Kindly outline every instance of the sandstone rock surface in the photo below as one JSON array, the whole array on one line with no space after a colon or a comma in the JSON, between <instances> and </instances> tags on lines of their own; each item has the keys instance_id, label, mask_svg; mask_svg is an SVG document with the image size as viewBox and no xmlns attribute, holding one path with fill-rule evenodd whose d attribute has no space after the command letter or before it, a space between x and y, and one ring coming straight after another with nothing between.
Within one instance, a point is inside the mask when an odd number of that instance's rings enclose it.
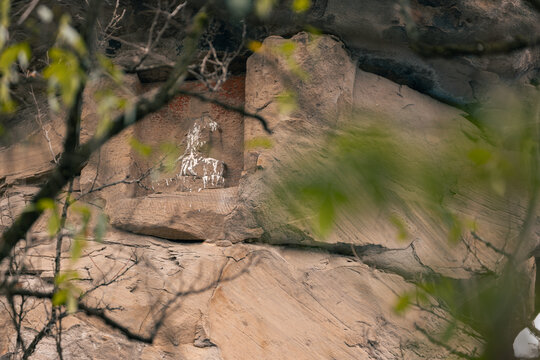
<instances>
[{"instance_id":1,"label":"sandstone rock surface","mask_svg":"<svg viewBox=\"0 0 540 360\"><path fill-rule=\"evenodd\" d=\"M289 243L327 247L332 244L339 248L352 244L363 261L407 277L414 273L436 273L455 278L469 278L485 266L492 267L498 263L499 254L467 233L458 245L451 244L440 224L436 220L413 206L400 216L405 220L410 237L405 241L399 241L394 227L377 214L372 215L347 212L339 219L331 234L324 238L314 234L307 226L276 209L277 204L267 201L280 177L295 171L290 164L305 162L306 156L316 154L324 158L321 134L337 124L363 126L376 122L398 133L401 139L418 147L420 151L434 154L448 147L458 150L460 145L455 139L445 137L454 131L470 129L474 126L466 120L460 110L441 103L425 95L376 75L357 70L339 42L331 37L314 38L302 33L289 40L272 36L263 43L265 49L278 48L291 41L296 47L292 57L313 77L303 81L291 75L289 79L275 71L276 67L287 74L287 56L264 53L254 55L248 60L246 83L246 108L260 113L267 118L274 133L269 137L273 145L272 149L259 149L248 152L245 163L255 173L242 183L238 210L243 206L248 207L246 211L255 213L260 226L265 230L264 240L275 243ZM477 203L469 204L466 215L477 221L480 236L490 240L493 245L500 248L505 247L509 229L516 229L521 223L525 208L517 202L513 209L513 214L509 217L507 204L488 197L481 193L455 195L464 203L470 198ZM279 99L285 85L297 95L299 107L288 114L279 110ZM261 127L254 120L246 119L245 141L264 135ZM472 245L480 258L471 258L468 253ZM359 192L351 187L347 196L352 199ZM256 170L256 163L265 165L263 170ZM351 116L347 116L349 109L354 109ZM308 172L305 176L318 176Z\"/></svg>"},{"instance_id":2,"label":"sandstone rock surface","mask_svg":"<svg viewBox=\"0 0 540 360\"><path fill-rule=\"evenodd\" d=\"M361 217L354 213L343 214L326 239L312 232L306 224L291 218L270 200L276 177L298 171L288 161L305 158L306 150L318 155L325 131L354 122L380 120L410 141L433 151L449 143L443 134L450 129L471 127L458 109L443 104L416 90L458 103L476 101L480 96L478 83L530 76L539 60L535 50L521 51L506 59L461 58L455 61L426 60L409 51L404 17L387 1L327 1L315 1L309 16L318 19L322 28L343 37L345 44L332 36L301 33L288 39L273 35L265 40L261 51L249 58L245 76L233 76L215 96L265 117L274 134L268 135L255 120L185 96L177 97L171 104L108 142L89 162L80 175L76 189L78 196L117 182L82 199L93 209L104 209L113 227L100 242L84 233L81 259L72 262L73 230L67 231L61 254L62 268L77 271L76 286L88 292L84 303L105 309L106 313L135 333L149 334L165 303L172 301L164 323L152 345L131 341L95 318L76 313L63 320L63 341L66 359L175 359L180 358L213 360L246 359L455 359L447 349L427 339L424 333L441 336L450 316L435 301L398 315L394 309L399 296L415 289L411 281L423 275L441 275L454 279L469 279L500 262L501 256L492 246L504 247L504 238L515 233L525 208L518 202L511 212L502 210L495 200L473 193L476 203L468 215L478 222L481 235L491 240L491 247L467 234L459 245L450 245L439 223L412 207L403 217L411 237L398 242L395 229L377 215ZM422 39L432 41L490 40L491 32L534 32L538 24L522 1L498 1L445 2L424 0L412 2ZM154 177L132 182L153 166L160 155L158 145L166 143L183 155L182 141L204 112L214 119L223 132L207 134L216 146L195 158L219 160L219 173L225 177L220 189L206 189L196 183L206 175L204 166L194 169L190 192L180 192L177 186L150 187ZM34 134L29 149L18 143L0 151L0 218L2 226L8 226L52 167L48 143ZM53 287L55 246L46 233L35 230L28 238L23 281L38 280L48 289ZM89 139L98 124L97 109L92 97L102 84L86 89L81 140ZM480 345L462 323L455 321L457 334L449 343L455 350L471 353ZM35 305L28 314L23 332L27 340L41 327L50 308ZM12 350L15 337L8 318L0 315L0 328L12 332L0 337L0 357ZM55 340L46 335L32 359L56 359ZM152 90L156 84L141 84L134 75L125 82L138 95ZM152 156L142 157L130 144L134 138L153 149ZM167 77L160 71L143 73L142 79L150 81ZM359 29L374 42L354 42ZM62 137L58 134L51 147L56 154ZM513 30L503 18L520 26ZM201 90L195 84L188 84L188 90ZM479 19L482 9L490 16ZM377 72L395 81L362 70ZM171 51L161 43L160 51ZM174 45L174 39L168 38L165 43Z\"/></svg>"},{"instance_id":3,"label":"sandstone rock surface","mask_svg":"<svg viewBox=\"0 0 540 360\"><path fill-rule=\"evenodd\" d=\"M397 358L412 359L455 359L446 350L430 344L415 328L415 323L433 332L441 320L436 315L445 315L440 309L434 308L435 313L413 309L404 316L395 314L392 309L397 295L412 287L400 277L372 269L351 257L345 257L325 252L282 248L265 245L249 245L239 244L224 248L209 244L183 244L111 230L102 243L86 242L84 253L74 269L95 281L82 280L78 285L85 289L111 279L137 258L137 263L109 287L100 287L86 297L87 304L107 304L116 309L108 314L134 331L143 334L148 332L163 304L181 292L152 346L126 340L122 335L111 330L98 320L75 314L65 319L63 341L65 358L92 359L107 359L111 357L138 359L176 359L180 357L192 359L272 359L279 358L322 359L330 358L388 360ZM28 267L46 278L52 265L53 244L41 243L32 249L27 259ZM56 359L54 340L47 337L38 347L32 359ZM42 307L37 307L28 316L28 323L36 326L43 318ZM0 338L0 348L4 353L9 347L11 335ZM463 342L455 346L462 350L472 350ZM64 251L69 251L69 241Z\"/></svg>"},{"instance_id":4,"label":"sandstone rock surface","mask_svg":"<svg viewBox=\"0 0 540 360\"><path fill-rule=\"evenodd\" d=\"M474 103L485 99L486 91L492 86L503 82L528 81L539 76L540 53L537 46L507 54L480 57L468 56L457 56L453 58L422 56L410 49L418 42L439 46L450 45L461 46L478 43L501 43L519 38L534 42L539 31L540 17L527 0L512 1L503 0L489 1L479 0L435 1L419 0L401 3L389 0L371 0L365 1L345 0L313 0L313 7L307 17L327 33L338 36L349 48L360 69L375 73L436 98L458 104ZM272 34L288 34L302 30L292 21L286 22L288 14L283 10L272 28Z\"/></svg>"},{"instance_id":5,"label":"sandstone rock surface","mask_svg":"<svg viewBox=\"0 0 540 360\"><path fill-rule=\"evenodd\" d=\"M112 225L122 229L137 233L156 236L168 239L183 240L198 240L217 239L223 237L225 217L230 214L236 203L237 188L226 188L224 189L207 189L200 192L186 192L174 194L154 194L143 197L123 199L112 202L108 205L107 210Z\"/></svg>"},{"instance_id":6,"label":"sandstone rock surface","mask_svg":"<svg viewBox=\"0 0 540 360\"><path fill-rule=\"evenodd\" d=\"M471 46L483 44L511 42L517 40L535 42L540 31L540 18L529 0L460 0L454 1L418 0L403 2L388 0L311 0L312 5L303 19L325 33L338 36L350 50L359 68L388 78L396 82L450 103L464 105L484 100L487 88L500 83L528 82L539 77L540 50L534 46L514 52L481 57L471 56L457 56L450 58L424 56L410 49L419 42L430 45ZM261 40L270 35L288 36L304 29L304 25L290 10L288 3L279 5L262 26L256 19L251 19L253 36L258 36ZM145 29L150 27L150 19L144 16L143 8L133 8L126 18L124 39L144 45L146 39ZM158 70L168 66L174 57L171 49L180 45L175 37L166 37L155 50L163 60L162 67L157 66L151 79L155 81L166 78ZM120 49L118 62L131 67L136 58L128 56L129 50ZM233 31L229 37L216 44L225 48L236 45ZM223 28L238 27L237 23L223 23ZM203 5L204 1L198 0L191 3L194 8ZM223 0L223 8L230 3ZM144 78L148 77L148 71L143 74Z\"/></svg>"}]
</instances>

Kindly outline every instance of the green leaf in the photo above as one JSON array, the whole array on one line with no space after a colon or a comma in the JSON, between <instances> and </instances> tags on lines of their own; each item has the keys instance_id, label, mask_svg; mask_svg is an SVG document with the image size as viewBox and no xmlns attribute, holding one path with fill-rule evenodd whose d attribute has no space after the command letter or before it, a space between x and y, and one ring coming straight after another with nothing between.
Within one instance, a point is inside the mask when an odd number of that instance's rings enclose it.
<instances>
[{"instance_id":1,"label":"green leaf","mask_svg":"<svg viewBox=\"0 0 540 360\"><path fill-rule=\"evenodd\" d=\"M496 194L500 196L504 196L506 189L506 182L503 176L499 174L495 174L490 178L490 183L491 187Z\"/></svg>"},{"instance_id":2,"label":"green leaf","mask_svg":"<svg viewBox=\"0 0 540 360\"><path fill-rule=\"evenodd\" d=\"M452 317L450 317L448 326L446 328L440 339L443 343L448 343L448 342L451 338L455 332L456 328L457 328L457 324L456 320Z\"/></svg>"},{"instance_id":3,"label":"green leaf","mask_svg":"<svg viewBox=\"0 0 540 360\"><path fill-rule=\"evenodd\" d=\"M73 241L71 251L71 257L72 261L77 261L81 256L86 242L82 235L83 234L78 234Z\"/></svg>"},{"instance_id":4,"label":"green leaf","mask_svg":"<svg viewBox=\"0 0 540 360\"><path fill-rule=\"evenodd\" d=\"M57 286L61 287L62 284L68 280L68 273L67 273L64 272L57 275L54 281Z\"/></svg>"},{"instance_id":5,"label":"green leaf","mask_svg":"<svg viewBox=\"0 0 540 360\"><path fill-rule=\"evenodd\" d=\"M390 216L390 222L394 225L398 232L397 236L399 240L406 240L408 237L408 232L406 227L402 219L395 215Z\"/></svg>"},{"instance_id":6,"label":"green leaf","mask_svg":"<svg viewBox=\"0 0 540 360\"><path fill-rule=\"evenodd\" d=\"M124 122L126 125L130 125L135 122L136 116L136 105L128 101L125 105L124 108Z\"/></svg>"},{"instance_id":7,"label":"green leaf","mask_svg":"<svg viewBox=\"0 0 540 360\"><path fill-rule=\"evenodd\" d=\"M69 294L67 289L58 289L54 294L52 298L52 305L55 306L60 306L65 304L68 298L68 294Z\"/></svg>"},{"instance_id":8,"label":"green leaf","mask_svg":"<svg viewBox=\"0 0 540 360\"><path fill-rule=\"evenodd\" d=\"M78 58L74 53L68 50L56 47L49 50L49 57L51 62L43 72L44 77L48 80L48 90L51 106L54 106L54 100L56 96L56 92L59 91L63 102L66 106L71 106L81 83L85 76L80 65Z\"/></svg>"},{"instance_id":9,"label":"green leaf","mask_svg":"<svg viewBox=\"0 0 540 360\"><path fill-rule=\"evenodd\" d=\"M5 75L15 62L18 59L21 67L25 68L27 65L31 56L31 52L30 47L27 43L23 42L21 43L13 44L5 49L0 56L0 69Z\"/></svg>"},{"instance_id":10,"label":"green leaf","mask_svg":"<svg viewBox=\"0 0 540 360\"><path fill-rule=\"evenodd\" d=\"M75 212L81 215L83 222L83 226L86 226L90 220L92 214L90 208L87 206L79 204L75 204L71 209Z\"/></svg>"},{"instance_id":11,"label":"green leaf","mask_svg":"<svg viewBox=\"0 0 540 360\"><path fill-rule=\"evenodd\" d=\"M129 142L130 146L141 155L144 157L148 157L152 154L152 149L149 145L141 143L140 141L133 137L129 140Z\"/></svg>"},{"instance_id":12,"label":"green leaf","mask_svg":"<svg viewBox=\"0 0 540 360\"><path fill-rule=\"evenodd\" d=\"M415 293L417 303L427 306L430 304L430 301L427 293L419 289L418 288L416 292Z\"/></svg>"},{"instance_id":13,"label":"green leaf","mask_svg":"<svg viewBox=\"0 0 540 360\"><path fill-rule=\"evenodd\" d=\"M311 25L306 25L304 29L311 34L314 35L319 36L317 35L322 35L322 30Z\"/></svg>"},{"instance_id":14,"label":"green leaf","mask_svg":"<svg viewBox=\"0 0 540 360\"><path fill-rule=\"evenodd\" d=\"M5 49L0 55L0 107L2 112L11 113L16 109L16 103L12 100L10 86L18 80L18 70L14 70L14 66L17 61L23 70L27 67L31 54L30 48L28 44L23 42L21 43L14 44ZM2 30L0 26L0 37Z\"/></svg>"},{"instance_id":15,"label":"green leaf","mask_svg":"<svg viewBox=\"0 0 540 360\"><path fill-rule=\"evenodd\" d=\"M248 42L247 47L250 50L255 53L261 51L263 47L263 45L261 42L253 40L252 40Z\"/></svg>"},{"instance_id":16,"label":"green leaf","mask_svg":"<svg viewBox=\"0 0 540 360\"><path fill-rule=\"evenodd\" d=\"M335 208L331 196L327 196L322 203L319 212L319 229L322 235L327 235L332 228L334 223L335 217Z\"/></svg>"},{"instance_id":17,"label":"green leaf","mask_svg":"<svg viewBox=\"0 0 540 360\"><path fill-rule=\"evenodd\" d=\"M276 2L276 0L256 0L255 7L255 11L257 15L261 18L265 18L269 16Z\"/></svg>"},{"instance_id":18,"label":"green leaf","mask_svg":"<svg viewBox=\"0 0 540 360\"><path fill-rule=\"evenodd\" d=\"M55 201L49 198L45 198L39 200L37 204L37 209L43 211L50 210L50 216L48 220L48 232L51 237L57 234L60 229L61 222L57 212L57 207Z\"/></svg>"},{"instance_id":19,"label":"green leaf","mask_svg":"<svg viewBox=\"0 0 540 360\"><path fill-rule=\"evenodd\" d=\"M402 314L408 309L411 304L411 301L410 294L404 294L400 296L399 296L398 300L395 306L394 307L394 311L398 314Z\"/></svg>"},{"instance_id":20,"label":"green leaf","mask_svg":"<svg viewBox=\"0 0 540 360\"><path fill-rule=\"evenodd\" d=\"M294 0L292 4L292 10L298 13L302 13L308 10L311 6L311 0Z\"/></svg>"},{"instance_id":21,"label":"green leaf","mask_svg":"<svg viewBox=\"0 0 540 360\"><path fill-rule=\"evenodd\" d=\"M255 137L246 141L245 142L245 149L247 150L262 149L269 149L273 147L273 145L272 141L269 137L259 136L260 137Z\"/></svg>"},{"instance_id":22,"label":"green leaf","mask_svg":"<svg viewBox=\"0 0 540 360\"><path fill-rule=\"evenodd\" d=\"M124 72L119 68L108 58L104 55L100 54L98 54L98 60L100 65L106 74L109 74L113 80L114 81L118 84L122 84L124 76Z\"/></svg>"},{"instance_id":23,"label":"green leaf","mask_svg":"<svg viewBox=\"0 0 540 360\"><path fill-rule=\"evenodd\" d=\"M54 200L49 198L43 198L38 201L37 206L38 209L43 211L46 210L51 209L55 210L56 208L56 204Z\"/></svg>"},{"instance_id":24,"label":"green leaf","mask_svg":"<svg viewBox=\"0 0 540 360\"><path fill-rule=\"evenodd\" d=\"M97 219L96 224L94 228L94 232L95 240L99 242L103 242L102 241L107 229L107 224L108 224L107 220L107 216L102 212L100 212L97 217Z\"/></svg>"},{"instance_id":25,"label":"green leaf","mask_svg":"<svg viewBox=\"0 0 540 360\"><path fill-rule=\"evenodd\" d=\"M36 11L38 16L42 22L43 21L45 23L49 23L53 20L54 16L52 12L48 7L44 5L39 5Z\"/></svg>"},{"instance_id":26,"label":"green leaf","mask_svg":"<svg viewBox=\"0 0 540 360\"><path fill-rule=\"evenodd\" d=\"M9 16L10 10L10 0L1 0L0 5L0 23L2 27L6 28L9 26L10 14Z\"/></svg>"},{"instance_id":27,"label":"green leaf","mask_svg":"<svg viewBox=\"0 0 540 360\"><path fill-rule=\"evenodd\" d=\"M56 212L53 211L50 216L48 222L48 233L50 237L52 237L56 235L60 229L61 223L60 219Z\"/></svg>"},{"instance_id":28,"label":"green leaf","mask_svg":"<svg viewBox=\"0 0 540 360\"><path fill-rule=\"evenodd\" d=\"M480 148L476 148L471 150L470 150L467 155L470 160L475 164L480 166L481 165L485 165L492 157L492 153L489 151L485 149Z\"/></svg>"},{"instance_id":29,"label":"green leaf","mask_svg":"<svg viewBox=\"0 0 540 360\"><path fill-rule=\"evenodd\" d=\"M284 115L288 115L297 109L297 102L296 95L294 92L290 91L284 91L282 92L276 96L276 99L280 113Z\"/></svg>"},{"instance_id":30,"label":"green leaf","mask_svg":"<svg viewBox=\"0 0 540 360\"><path fill-rule=\"evenodd\" d=\"M227 0L227 5L229 9L233 14L233 15L237 17L242 18L246 16L250 10L252 6L252 0Z\"/></svg>"},{"instance_id":31,"label":"green leaf","mask_svg":"<svg viewBox=\"0 0 540 360\"><path fill-rule=\"evenodd\" d=\"M295 50L296 50L296 43L293 43L295 42L288 40L290 41L286 41L278 48L278 52L286 57L289 57L293 55Z\"/></svg>"},{"instance_id":32,"label":"green leaf","mask_svg":"<svg viewBox=\"0 0 540 360\"><path fill-rule=\"evenodd\" d=\"M67 297L66 302L66 309L69 314L72 314L76 312L78 308L78 304L77 300L74 295L70 292Z\"/></svg>"},{"instance_id":33,"label":"green leaf","mask_svg":"<svg viewBox=\"0 0 540 360\"><path fill-rule=\"evenodd\" d=\"M77 31L77 30L70 25L70 19L68 15L64 15L60 20L60 24L58 34L58 40L62 41L66 43L72 47L78 54L82 56L86 55L87 50L83 40L81 36Z\"/></svg>"},{"instance_id":34,"label":"green leaf","mask_svg":"<svg viewBox=\"0 0 540 360\"><path fill-rule=\"evenodd\" d=\"M461 238L463 231L463 226L461 221L455 214L448 210L442 207L440 214L441 218L446 225L448 229L448 238L449 242L455 244L459 242Z\"/></svg>"}]
</instances>

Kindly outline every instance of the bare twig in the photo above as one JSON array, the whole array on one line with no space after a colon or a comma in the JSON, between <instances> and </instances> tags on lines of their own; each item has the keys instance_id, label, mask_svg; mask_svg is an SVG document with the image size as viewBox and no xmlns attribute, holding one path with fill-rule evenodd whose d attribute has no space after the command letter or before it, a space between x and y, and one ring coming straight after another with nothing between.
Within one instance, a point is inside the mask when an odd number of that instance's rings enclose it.
<instances>
[{"instance_id":1,"label":"bare twig","mask_svg":"<svg viewBox=\"0 0 540 360\"><path fill-rule=\"evenodd\" d=\"M129 339L151 344L165 321L167 313L177 300L183 297L203 293L214 288L219 282L232 281L248 271L250 266L257 260L255 256L250 256L244 267L239 271L233 275L221 278L222 271L218 278L207 285L197 288L191 288L185 291L181 290L175 293L158 311L159 314L151 328L149 335L142 335L133 331L121 323L109 316L106 311L110 311L115 309L109 307L101 308L93 307L88 305L79 298L78 301L78 310L83 313L89 316L98 318L111 328L119 331ZM43 291L39 290L31 290L18 287L11 286L0 289L0 293L10 297L21 296L52 300L54 292Z\"/></svg>"},{"instance_id":2,"label":"bare twig","mask_svg":"<svg viewBox=\"0 0 540 360\"><path fill-rule=\"evenodd\" d=\"M82 193L81 194L78 199L78 200L85 196L95 192L98 192L107 188L121 184L136 184L148 190L146 186L142 184L143 180L147 178L151 173L151 169L150 169L142 175L136 179L130 180L130 176L128 174L124 179L105 184L94 188L92 188L86 192Z\"/></svg>"},{"instance_id":3,"label":"bare twig","mask_svg":"<svg viewBox=\"0 0 540 360\"><path fill-rule=\"evenodd\" d=\"M57 319L53 317L51 317L41 330L37 333L32 341L24 353L22 359L27 359L34 353L36 348L39 343L51 330L55 323ZM58 315L58 320L59 320L69 315L64 311Z\"/></svg>"},{"instance_id":4,"label":"bare twig","mask_svg":"<svg viewBox=\"0 0 540 360\"><path fill-rule=\"evenodd\" d=\"M120 14L119 9L119 1L121 0L116 0L115 7L109 23L103 28L98 19L97 23L101 30L102 37L100 41L103 44L110 39L112 35L119 29L119 24L123 18L126 12L126 9L123 9Z\"/></svg>"},{"instance_id":5,"label":"bare twig","mask_svg":"<svg viewBox=\"0 0 540 360\"><path fill-rule=\"evenodd\" d=\"M160 12L156 11L155 16L150 29L149 33L149 37L146 45L141 56L138 61L133 67L133 69L138 69L141 64L142 64L154 47L158 44L169 25L170 22L173 17L176 16L181 9L187 5L187 1L183 2L184 3L179 3L166 17L164 22L155 39L152 39L154 29L157 24L159 17ZM162 9L159 7L160 11Z\"/></svg>"},{"instance_id":6,"label":"bare twig","mask_svg":"<svg viewBox=\"0 0 540 360\"><path fill-rule=\"evenodd\" d=\"M485 240L476 233L477 232L471 231L471 234L475 240L479 241L497 253L503 255L508 258L510 258L513 256L512 255L503 250L498 248L489 242Z\"/></svg>"},{"instance_id":7,"label":"bare twig","mask_svg":"<svg viewBox=\"0 0 540 360\"><path fill-rule=\"evenodd\" d=\"M156 111L173 99L176 95L180 84L185 77L188 67L195 55L199 38L203 30L204 15L205 7L203 7L195 18L195 23L185 41L186 51L180 56L170 77L151 99L142 97L135 105L133 111L118 116L109 128L101 134L97 134L86 143L71 152L64 152L59 163L46 182L32 199L31 204L4 233L0 245L0 261L8 257L11 251L18 241L25 236L27 232L44 210L35 205L42 199L51 199L55 198L68 181L80 173L92 153L98 149L111 138L130 125L141 120L147 115ZM75 139L66 140L65 147L71 148Z\"/></svg>"},{"instance_id":8,"label":"bare twig","mask_svg":"<svg viewBox=\"0 0 540 360\"><path fill-rule=\"evenodd\" d=\"M89 289L84 292L81 296L81 298L85 298L91 293L99 288L108 286L118 281L130 270L136 265L139 264L139 260L137 254L134 253L131 259L130 258L131 264L129 265L125 264L119 271L108 280L105 280Z\"/></svg>"},{"instance_id":9,"label":"bare twig","mask_svg":"<svg viewBox=\"0 0 540 360\"><path fill-rule=\"evenodd\" d=\"M232 105L210 97L208 97L201 93L195 92L180 89L177 91L179 95L180 94L196 98L202 101L220 106L224 109L239 113L244 116L252 118L259 121L267 133L272 134L272 130L269 128L268 123L264 117L255 113L248 112L242 107Z\"/></svg>"},{"instance_id":10,"label":"bare twig","mask_svg":"<svg viewBox=\"0 0 540 360\"><path fill-rule=\"evenodd\" d=\"M28 17L38 4L40 0L32 0L32 1L28 6L24 12L19 19L17 23L17 25L21 25Z\"/></svg>"},{"instance_id":11,"label":"bare twig","mask_svg":"<svg viewBox=\"0 0 540 360\"><path fill-rule=\"evenodd\" d=\"M56 155L53 149L51 140L49 136L49 132L45 127L42 120L42 114L36 98L34 92L32 84L30 87L31 88L30 92L32 96L36 109L37 113L35 117L35 119L39 126L42 131L46 141L54 163L58 164L58 160Z\"/></svg>"},{"instance_id":12,"label":"bare twig","mask_svg":"<svg viewBox=\"0 0 540 360\"><path fill-rule=\"evenodd\" d=\"M231 63L240 53L244 47L246 35L246 26L243 22L243 27L241 41L235 50L231 53L225 51L221 60L213 44L212 39L215 35L212 31L207 37L206 42L209 49L201 61L199 66L193 65L190 68L190 73L203 83L211 91L217 91L228 78L229 74L229 67Z\"/></svg>"},{"instance_id":13,"label":"bare twig","mask_svg":"<svg viewBox=\"0 0 540 360\"><path fill-rule=\"evenodd\" d=\"M423 334L430 342L434 344L442 347L448 351L448 352L461 358L469 360L480 360L480 358L476 357L470 355L455 349L451 347L446 343L437 339L430 334L427 330L421 327L417 324L415 323L414 325L416 330L417 330Z\"/></svg>"}]
</instances>

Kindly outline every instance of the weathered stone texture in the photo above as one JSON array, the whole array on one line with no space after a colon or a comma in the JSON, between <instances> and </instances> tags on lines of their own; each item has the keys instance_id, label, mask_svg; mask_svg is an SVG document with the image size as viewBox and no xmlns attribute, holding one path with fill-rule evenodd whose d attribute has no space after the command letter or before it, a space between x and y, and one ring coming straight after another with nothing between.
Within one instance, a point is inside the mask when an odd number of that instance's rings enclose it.
<instances>
[{"instance_id":1,"label":"weathered stone texture","mask_svg":"<svg viewBox=\"0 0 540 360\"><path fill-rule=\"evenodd\" d=\"M93 292L86 299L88 304L107 304L120 310L107 312L114 319L121 322L133 331L147 334L163 304L180 290L187 293L175 302L153 345L147 345L129 341L97 320L78 314L64 319L64 358L91 359L127 358L132 359L255 359L295 358L300 359L367 359L388 360L402 357L406 359L455 359L447 351L428 343L414 328L414 322L434 332L441 320L428 312L413 309L404 316L395 314L392 309L396 295L413 287L400 277L375 270L352 258L316 251L293 250L265 245L249 245L239 244L224 248L209 244L182 244L110 230L103 243L88 242L81 258L74 269L94 278L95 283L108 279L125 269L135 257L139 260L120 280ZM42 243L32 249L27 258L28 268L47 276L52 262L53 244ZM46 338L38 347L32 359L56 359L54 339ZM28 314L28 325L35 326L42 321L42 306ZM0 339L0 349L7 349L13 337L9 329ZM467 342L455 344L462 351L472 350ZM91 287L93 283L83 280L78 284L83 289ZM69 246L68 240L64 261L67 266Z\"/></svg>"}]
</instances>

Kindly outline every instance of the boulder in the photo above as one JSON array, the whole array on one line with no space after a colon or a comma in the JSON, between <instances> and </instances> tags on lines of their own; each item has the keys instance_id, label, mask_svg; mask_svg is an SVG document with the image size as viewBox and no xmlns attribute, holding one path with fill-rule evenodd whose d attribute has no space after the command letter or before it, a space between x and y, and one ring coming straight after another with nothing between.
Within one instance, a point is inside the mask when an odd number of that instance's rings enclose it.
<instances>
[{"instance_id":1,"label":"boulder","mask_svg":"<svg viewBox=\"0 0 540 360\"><path fill-rule=\"evenodd\" d=\"M118 228L141 234L151 235L168 239L181 240L204 240L211 239L215 240L223 237L225 217L232 212L235 205L237 188L227 188L223 189L209 189L198 192L189 192L170 194L153 194L143 197L119 199L108 204L106 210L112 225Z\"/></svg>"}]
</instances>

